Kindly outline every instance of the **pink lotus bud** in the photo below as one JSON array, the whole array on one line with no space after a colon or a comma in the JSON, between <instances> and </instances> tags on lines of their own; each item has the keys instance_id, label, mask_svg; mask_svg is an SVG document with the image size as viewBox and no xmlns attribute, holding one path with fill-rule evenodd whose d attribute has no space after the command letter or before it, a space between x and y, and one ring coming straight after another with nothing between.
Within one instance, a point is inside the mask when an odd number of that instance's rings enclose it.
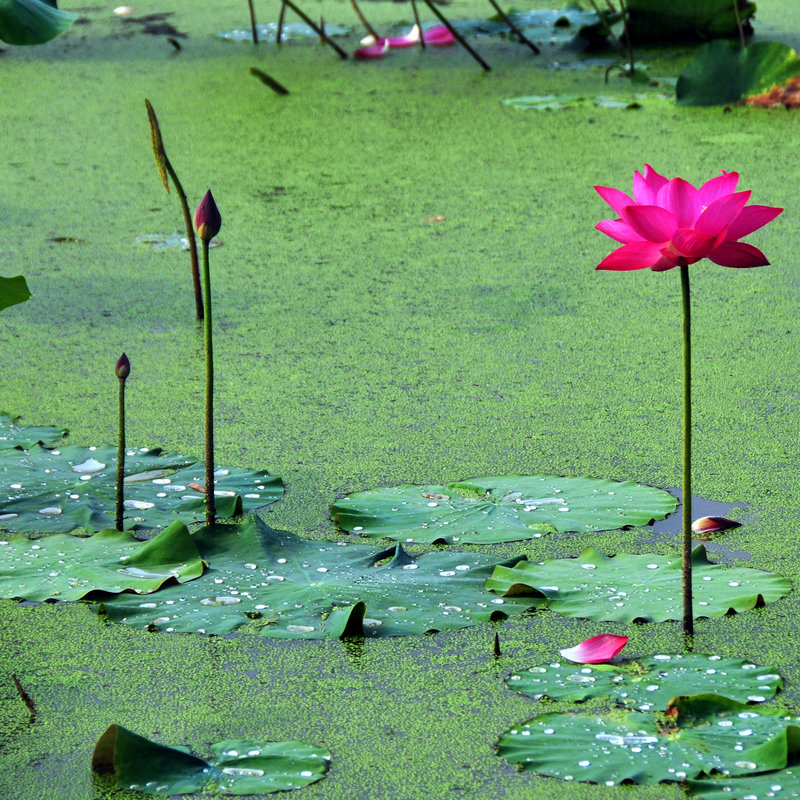
<instances>
[{"instance_id":1,"label":"pink lotus bud","mask_svg":"<svg viewBox=\"0 0 800 800\"><path fill-rule=\"evenodd\" d=\"M215 202L210 190L206 193L196 211L194 217L194 222L195 228L200 239L207 242L217 235L221 227L221 216Z\"/></svg>"},{"instance_id":2,"label":"pink lotus bud","mask_svg":"<svg viewBox=\"0 0 800 800\"><path fill-rule=\"evenodd\" d=\"M130 370L130 363L128 358L124 352L116 363L115 370L115 374L119 379L124 380L129 376Z\"/></svg>"},{"instance_id":3,"label":"pink lotus bud","mask_svg":"<svg viewBox=\"0 0 800 800\"><path fill-rule=\"evenodd\" d=\"M725 530L740 527L742 523L724 517L714 516L705 517L699 518L692 523L691 528L694 533L711 533Z\"/></svg>"}]
</instances>

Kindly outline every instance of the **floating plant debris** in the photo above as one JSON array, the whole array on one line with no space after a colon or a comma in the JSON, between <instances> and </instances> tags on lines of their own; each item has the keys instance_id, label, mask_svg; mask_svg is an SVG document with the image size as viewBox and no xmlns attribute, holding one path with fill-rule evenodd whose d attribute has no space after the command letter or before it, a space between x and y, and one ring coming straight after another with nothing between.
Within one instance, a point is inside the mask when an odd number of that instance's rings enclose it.
<instances>
[{"instance_id":1,"label":"floating plant debris","mask_svg":"<svg viewBox=\"0 0 800 800\"><path fill-rule=\"evenodd\" d=\"M301 22L285 23L282 27L282 41L301 40L308 38L319 40L319 34L310 26ZM217 33L217 38L234 42L253 42L252 29L238 29ZM277 41L277 33L278 27L277 23L257 24L257 30L259 41L274 43ZM352 32L351 28L331 24L326 22L324 30L327 37L342 37L347 36Z\"/></svg>"},{"instance_id":2,"label":"floating plant debris","mask_svg":"<svg viewBox=\"0 0 800 800\"><path fill-rule=\"evenodd\" d=\"M559 95L549 95L529 96L506 99L500 102L506 105L523 110L560 110L583 107L592 107L616 109L638 109L652 102L665 101L672 101L666 95L647 93L636 93L625 97L602 95L588 97L563 94Z\"/></svg>"},{"instance_id":3,"label":"floating plant debris","mask_svg":"<svg viewBox=\"0 0 800 800\"><path fill-rule=\"evenodd\" d=\"M294 741L276 743L252 740L228 740L211 745L212 759L207 761L181 749L168 747L149 740L119 725L111 724L96 743L92 758L92 770L101 773L113 773L119 788L157 795L178 795L199 792L210 794L239 795L259 794L300 788L323 778L331 758L329 750Z\"/></svg>"},{"instance_id":4,"label":"floating plant debris","mask_svg":"<svg viewBox=\"0 0 800 800\"><path fill-rule=\"evenodd\" d=\"M202 528L191 537L209 567L201 577L180 586L166 586L145 599L130 595L118 595L103 602L101 609L108 619L152 630L222 634L236 631L277 638L335 638L352 635L382 637L456 629L522 612L541 602L529 597L500 598L484 591L484 583L499 561L491 557L473 553L431 552L414 559L399 546L379 551L368 545L311 541L271 529L253 515L243 524Z\"/></svg>"},{"instance_id":5,"label":"floating plant debris","mask_svg":"<svg viewBox=\"0 0 800 800\"><path fill-rule=\"evenodd\" d=\"M486 587L502 597L527 593L533 597L547 597L547 608L566 616L617 622L678 620L682 618L681 556L619 554L612 558L592 548L586 548L578 558L554 559L537 564L522 559L513 567L499 566L487 582ZM741 612L779 599L790 592L791 581L775 574L747 568L733 568L709 562L703 545L693 549L694 599L695 617L718 617L733 612Z\"/></svg>"},{"instance_id":6,"label":"floating plant debris","mask_svg":"<svg viewBox=\"0 0 800 800\"><path fill-rule=\"evenodd\" d=\"M343 529L371 537L384 537L402 541L425 543L439 542L488 543L532 539L554 532L607 530L647 524L656 519L662 519L675 510L678 501L666 491L628 481L622 482L586 477L563 477L548 475L513 475L509 476L475 478L442 486L403 485L354 493L334 504L330 515Z\"/></svg>"},{"instance_id":7,"label":"floating plant debris","mask_svg":"<svg viewBox=\"0 0 800 800\"><path fill-rule=\"evenodd\" d=\"M789 756L794 754L792 744L800 734L800 720L783 710L757 708L715 695L695 695L677 698L670 707L668 716L648 712L612 710L605 714L553 713L538 716L504 733L498 744L498 754L525 769L565 780L617 785L624 781L642 784L655 784L665 781L679 781L720 772L727 776L748 775L786 767Z\"/></svg>"},{"instance_id":8,"label":"floating plant debris","mask_svg":"<svg viewBox=\"0 0 800 800\"><path fill-rule=\"evenodd\" d=\"M509 687L535 699L545 697L558 701L566 700L579 702L596 697L607 697L617 704L646 711L664 711L671 699L679 695L719 694L742 703L760 703L772 698L782 686L782 680L773 668L758 666L748 661L703 654L657 654L649 657L615 664L594 664L586 666L558 662L536 666L513 675L508 680Z\"/></svg>"},{"instance_id":9,"label":"floating plant debris","mask_svg":"<svg viewBox=\"0 0 800 800\"><path fill-rule=\"evenodd\" d=\"M154 250L161 251L176 249L187 251L190 249L189 241L186 235L178 233L172 234L151 234L134 237L134 241L141 243L150 244ZM214 240L209 243L210 248L222 246L222 242L218 240Z\"/></svg>"},{"instance_id":10,"label":"floating plant debris","mask_svg":"<svg viewBox=\"0 0 800 800\"><path fill-rule=\"evenodd\" d=\"M25 450L0 447L0 484L5 488L0 497L0 529L20 533L65 533L81 528L91 532L113 527L115 508L116 450L113 446L81 447L71 445L51 450L34 443ZM204 464L188 457L163 454L160 449L126 450L125 505L125 528L138 530L165 527L178 519L188 524L202 519L204 512ZM220 516L232 517L272 503L283 495L283 482L265 472L219 466L215 472L215 497ZM41 436L44 429L30 429L23 436Z\"/></svg>"}]
</instances>

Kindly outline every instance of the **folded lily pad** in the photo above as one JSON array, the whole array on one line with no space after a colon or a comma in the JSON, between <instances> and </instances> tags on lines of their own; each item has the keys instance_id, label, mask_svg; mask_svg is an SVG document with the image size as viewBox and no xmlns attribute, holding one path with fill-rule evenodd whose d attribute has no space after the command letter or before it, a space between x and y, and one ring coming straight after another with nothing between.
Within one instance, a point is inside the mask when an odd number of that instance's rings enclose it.
<instances>
[{"instance_id":1,"label":"folded lily pad","mask_svg":"<svg viewBox=\"0 0 800 800\"><path fill-rule=\"evenodd\" d=\"M608 697L619 705L635 707L642 711L665 710L670 700L677 696L709 693L722 695L743 703L760 703L774 696L783 685L780 677L771 667L761 667L740 659L724 659L716 655L692 654L659 654L650 657L616 664L581 665L572 663L554 663L536 666L511 676L508 681L509 687L535 699L547 697L553 700L581 701L596 697Z\"/></svg>"},{"instance_id":2,"label":"folded lily pad","mask_svg":"<svg viewBox=\"0 0 800 800\"><path fill-rule=\"evenodd\" d=\"M49 445L59 440L67 434L67 429L53 426L25 426L18 424L19 417L0 413L0 449L14 448L19 449L30 449L34 444Z\"/></svg>"},{"instance_id":3,"label":"folded lily pad","mask_svg":"<svg viewBox=\"0 0 800 800\"><path fill-rule=\"evenodd\" d=\"M547 598L547 607L566 616L617 622L682 620L682 580L680 556L670 557L648 554L642 555L620 554L612 558L592 548L588 548L577 558L556 559L537 564L522 560L513 567L499 566L485 586L502 597L528 596ZM696 617L718 617L731 612L739 612L777 600L791 590L790 580L774 574L747 568L731 568L709 562L703 545L693 549L693 582L694 612Z\"/></svg>"},{"instance_id":4,"label":"folded lily pad","mask_svg":"<svg viewBox=\"0 0 800 800\"><path fill-rule=\"evenodd\" d=\"M221 634L237 631L278 638L334 638L359 635L380 637L456 629L526 611L539 601L525 597L503 599L485 592L484 582L499 563L514 564L476 553L431 552L414 559L398 545L382 552L367 545L311 541L269 528L254 515L241 525L220 525L199 529L192 538L204 560L210 565L204 575L182 586L166 586L143 602L140 598L120 595L104 601L100 610L111 620L154 630Z\"/></svg>"},{"instance_id":5,"label":"folded lily pad","mask_svg":"<svg viewBox=\"0 0 800 800\"><path fill-rule=\"evenodd\" d=\"M800 56L786 44L768 41L756 42L744 48L731 41L717 40L703 45L695 53L679 77L676 87L676 97L679 105L697 106L723 105L766 92L775 86L784 84L791 78L800 74Z\"/></svg>"},{"instance_id":6,"label":"folded lily pad","mask_svg":"<svg viewBox=\"0 0 800 800\"><path fill-rule=\"evenodd\" d=\"M498 754L528 770L563 779L616 785L623 781L645 784L673 781L721 772L731 776L750 775L786 767L800 750L800 719L780 709L757 709L714 694L677 698L671 709L672 716L636 711L612 710L605 714L550 713L538 716L504 734L498 744Z\"/></svg>"},{"instance_id":7,"label":"folded lily pad","mask_svg":"<svg viewBox=\"0 0 800 800\"><path fill-rule=\"evenodd\" d=\"M331 509L331 516L342 528L370 537L383 537L403 541L425 543L439 542L490 543L537 538L552 532L610 530L630 526L644 525L667 516L675 510L678 501L666 491L628 481L622 482L585 477L563 477L548 475L512 475L479 478L437 486L402 485L359 492L335 503Z\"/></svg>"},{"instance_id":8,"label":"folded lily pad","mask_svg":"<svg viewBox=\"0 0 800 800\"><path fill-rule=\"evenodd\" d=\"M0 597L42 601L48 599L77 600L94 591L114 593L131 592L142 594L153 592L169 581L183 583L202 575L204 563L184 524L176 521L152 540L144 542L134 539L129 533L112 530L102 531L87 539L62 534L31 540L19 535L0 541Z\"/></svg>"},{"instance_id":9,"label":"folded lily pad","mask_svg":"<svg viewBox=\"0 0 800 800\"><path fill-rule=\"evenodd\" d=\"M88 447L71 446L49 450L35 443L24 452L12 449L0 449L0 482L9 494L0 495L0 530L25 533L64 533L80 528L90 531L104 530L113 525L116 505L116 448L110 446ZM204 513L204 490L205 472L203 463L184 456L163 454L161 449L144 449L127 451L125 485L125 528L139 530L165 527L177 519L187 524L202 520ZM217 467L215 489L217 513L220 518L232 517L269 504L280 498L283 492L283 482L264 471Z\"/></svg>"},{"instance_id":10,"label":"folded lily pad","mask_svg":"<svg viewBox=\"0 0 800 800\"><path fill-rule=\"evenodd\" d=\"M197 792L232 795L260 794L303 787L324 777L331 757L327 750L298 742L273 743L253 740L229 740L211 745L213 758L207 761L181 749L168 747L151 741L119 725L111 724L96 743L92 758L92 769L101 773L113 773L120 788L158 795L177 795Z\"/></svg>"},{"instance_id":11,"label":"folded lily pad","mask_svg":"<svg viewBox=\"0 0 800 800\"><path fill-rule=\"evenodd\" d=\"M739 798L750 800L790 800L790 798L800 798L800 768L796 765L784 769L757 775L750 775L732 778L723 778L688 781L688 788L691 795L706 800L732 800Z\"/></svg>"},{"instance_id":12,"label":"folded lily pad","mask_svg":"<svg viewBox=\"0 0 800 800\"><path fill-rule=\"evenodd\" d=\"M31 45L44 43L58 36L71 26L78 18L78 14L57 9L56 0L0 0L0 40L13 45Z\"/></svg>"}]
</instances>

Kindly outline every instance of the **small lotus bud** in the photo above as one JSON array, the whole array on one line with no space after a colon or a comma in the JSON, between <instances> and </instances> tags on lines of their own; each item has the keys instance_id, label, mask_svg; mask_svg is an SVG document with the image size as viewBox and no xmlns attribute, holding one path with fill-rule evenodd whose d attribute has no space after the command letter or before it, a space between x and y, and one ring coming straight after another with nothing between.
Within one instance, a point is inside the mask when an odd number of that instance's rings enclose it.
<instances>
[{"instance_id":1,"label":"small lotus bud","mask_svg":"<svg viewBox=\"0 0 800 800\"><path fill-rule=\"evenodd\" d=\"M130 370L130 361L124 352L116 363L115 370L115 374L119 379L124 380L129 376Z\"/></svg>"},{"instance_id":2,"label":"small lotus bud","mask_svg":"<svg viewBox=\"0 0 800 800\"><path fill-rule=\"evenodd\" d=\"M699 518L692 523L691 528L694 533L711 533L725 530L740 527L742 523L723 517L713 516Z\"/></svg>"},{"instance_id":3,"label":"small lotus bud","mask_svg":"<svg viewBox=\"0 0 800 800\"><path fill-rule=\"evenodd\" d=\"M221 217L213 197L209 189L206 193L196 211L194 217L194 222L195 228L200 239L207 242L217 235L221 227Z\"/></svg>"}]
</instances>

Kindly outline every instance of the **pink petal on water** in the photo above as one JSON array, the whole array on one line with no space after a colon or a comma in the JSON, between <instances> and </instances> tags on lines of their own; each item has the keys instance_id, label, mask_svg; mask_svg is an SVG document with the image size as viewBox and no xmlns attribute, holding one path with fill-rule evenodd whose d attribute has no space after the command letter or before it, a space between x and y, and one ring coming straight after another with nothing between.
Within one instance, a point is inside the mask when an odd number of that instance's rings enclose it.
<instances>
[{"instance_id":1,"label":"pink petal on water","mask_svg":"<svg viewBox=\"0 0 800 800\"><path fill-rule=\"evenodd\" d=\"M716 516L700 517L691 523L691 530L696 533L711 533L736 528L741 526L740 522L724 517Z\"/></svg>"},{"instance_id":2,"label":"pink petal on water","mask_svg":"<svg viewBox=\"0 0 800 800\"><path fill-rule=\"evenodd\" d=\"M420 39L420 34L418 26L414 25L407 35L396 37L389 37L388 40L391 48L403 48L412 46L419 43Z\"/></svg>"},{"instance_id":3,"label":"pink petal on water","mask_svg":"<svg viewBox=\"0 0 800 800\"><path fill-rule=\"evenodd\" d=\"M570 661L587 664L601 663L612 659L622 650L629 640L628 637L609 634L602 634L590 638L575 647L560 650L561 656Z\"/></svg>"},{"instance_id":4,"label":"pink petal on water","mask_svg":"<svg viewBox=\"0 0 800 800\"><path fill-rule=\"evenodd\" d=\"M424 31L423 36L425 43L434 46L444 46L454 44L455 38L451 31L444 26L436 26Z\"/></svg>"},{"instance_id":5,"label":"pink petal on water","mask_svg":"<svg viewBox=\"0 0 800 800\"><path fill-rule=\"evenodd\" d=\"M659 263L662 257L660 245L646 241L627 243L610 254L595 268L605 270L628 271L647 268Z\"/></svg>"},{"instance_id":6,"label":"pink petal on water","mask_svg":"<svg viewBox=\"0 0 800 800\"><path fill-rule=\"evenodd\" d=\"M744 208L729 226L725 239L731 242L735 241L765 225L780 214L784 210L781 208L771 207L760 205L752 205Z\"/></svg>"},{"instance_id":7,"label":"pink petal on water","mask_svg":"<svg viewBox=\"0 0 800 800\"><path fill-rule=\"evenodd\" d=\"M354 57L357 59L375 59L383 57L389 49L389 40L385 38L377 39L374 44L359 49L354 52Z\"/></svg>"},{"instance_id":8,"label":"pink petal on water","mask_svg":"<svg viewBox=\"0 0 800 800\"><path fill-rule=\"evenodd\" d=\"M726 267L747 268L769 265L769 262L760 250L749 244L742 242L725 242L709 253L707 257L713 262Z\"/></svg>"}]
</instances>

